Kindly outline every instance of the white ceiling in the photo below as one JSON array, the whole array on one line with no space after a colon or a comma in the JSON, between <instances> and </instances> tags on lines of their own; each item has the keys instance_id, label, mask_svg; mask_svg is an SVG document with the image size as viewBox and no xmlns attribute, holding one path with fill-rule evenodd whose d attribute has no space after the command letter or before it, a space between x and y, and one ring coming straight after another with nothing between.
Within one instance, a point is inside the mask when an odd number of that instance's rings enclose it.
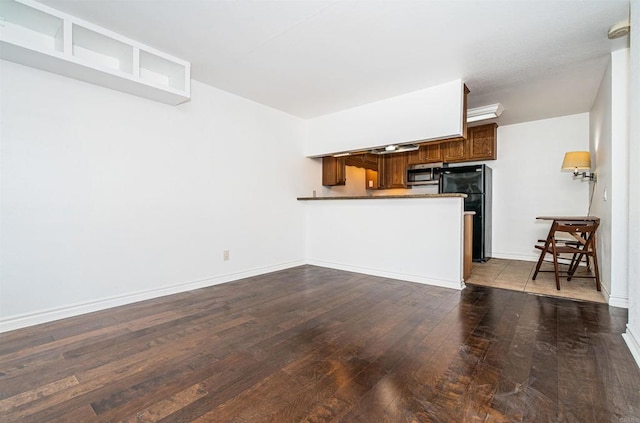
<instances>
[{"instance_id":1,"label":"white ceiling","mask_svg":"<svg viewBox=\"0 0 640 423\"><path fill-rule=\"evenodd\" d=\"M608 27L628 18L629 0L390 0L382 1L328 0L246 0L224 1L202 0L41 0L45 4L94 23L191 62L193 79L304 118L310 118L461 78L470 89L469 108L499 102L506 108L499 124L507 124L584 112L590 109L607 62L608 52L628 46L628 37L613 41L607 38Z\"/></svg>"}]
</instances>

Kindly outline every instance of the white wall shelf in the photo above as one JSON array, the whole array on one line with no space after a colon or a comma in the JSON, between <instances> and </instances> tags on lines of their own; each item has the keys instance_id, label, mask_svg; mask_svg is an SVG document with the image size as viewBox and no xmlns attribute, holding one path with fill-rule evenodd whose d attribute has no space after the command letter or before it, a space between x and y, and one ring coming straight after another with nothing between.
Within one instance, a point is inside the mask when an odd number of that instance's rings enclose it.
<instances>
[{"instance_id":1,"label":"white wall shelf","mask_svg":"<svg viewBox=\"0 0 640 423\"><path fill-rule=\"evenodd\" d=\"M139 59L140 65L140 78L147 81L177 90L185 90L185 75L186 68L163 55L154 54L140 49L140 55Z\"/></svg>"},{"instance_id":2,"label":"white wall shelf","mask_svg":"<svg viewBox=\"0 0 640 423\"><path fill-rule=\"evenodd\" d=\"M0 11L0 58L117 90L168 104L176 105L190 100L190 63L169 55L105 29L30 0L2 0Z\"/></svg>"}]
</instances>

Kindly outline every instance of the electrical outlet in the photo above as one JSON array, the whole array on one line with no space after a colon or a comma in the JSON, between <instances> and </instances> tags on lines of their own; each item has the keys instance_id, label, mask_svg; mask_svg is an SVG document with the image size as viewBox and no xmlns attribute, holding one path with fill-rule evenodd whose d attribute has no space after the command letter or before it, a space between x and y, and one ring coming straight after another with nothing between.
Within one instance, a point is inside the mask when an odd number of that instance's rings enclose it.
<instances>
[{"instance_id":1,"label":"electrical outlet","mask_svg":"<svg viewBox=\"0 0 640 423\"><path fill-rule=\"evenodd\" d=\"M230 259L230 251L228 250L223 250L223 260L225 261L229 261Z\"/></svg>"}]
</instances>

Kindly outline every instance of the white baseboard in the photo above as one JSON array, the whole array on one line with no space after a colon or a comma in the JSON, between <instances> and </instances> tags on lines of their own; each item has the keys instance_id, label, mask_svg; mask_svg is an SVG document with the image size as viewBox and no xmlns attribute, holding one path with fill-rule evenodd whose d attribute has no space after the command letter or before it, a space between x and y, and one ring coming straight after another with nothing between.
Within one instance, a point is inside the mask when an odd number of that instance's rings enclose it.
<instances>
[{"instance_id":1,"label":"white baseboard","mask_svg":"<svg viewBox=\"0 0 640 423\"><path fill-rule=\"evenodd\" d=\"M628 347L639 368L640 366L640 340L631 330L627 324L627 330L622 336L627 344Z\"/></svg>"},{"instance_id":2,"label":"white baseboard","mask_svg":"<svg viewBox=\"0 0 640 423\"><path fill-rule=\"evenodd\" d=\"M530 261L537 262L539 255L519 254L515 253L493 252L492 250L492 258L501 259L515 260L526 261Z\"/></svg>"},{"instance_id":3,"label":"white baseboard","mask_svg":"<svg viewBox=\"0 0 640 423\"><path fill-rule=\"evenodd\" d=\"M601 285L601 294L602 294L604 298L606 303L609 304L610 298L610 294L608 290L607 291L607 287L602 284Z\"/></svg>"},{"instance_id":4,"label":"white baseboard","mask_svg":"<svg viewBox=\"0 0 640 423\"><path fill-rule=\"evenodd\" d=\"M628 298L612 296L605 285L601 283L601 292L607 304L614 307L618 307L628 309L629 303Z\"/></svg>"},{"instance_id":5,"label":"white baseboard","mask_svg":"<svg viewBox=\"0 0 640 423\"><path fill-rule=\"evenodd\" d=\"M304 261L295 261L269 266L261 267L248 270L195 281L188 282L167 287L122 295L84 303L70 305L23 315L11 316L0 319L0 333L66 318L151 299L234 281L245 278L281 270L306 264Z\"/></svg>"},{"instance_id":6,"label":"white baseboard","mask_svg":"<svg viewBox=\"0 0 640 423\"><path fill-rule=\"evenodd\" d=\"M533 262L537 262L539 258L539 255L528 255L513 253L496 253L492 252L492 258L501 259L515 260ZM567 264L571 263L569 259L563 258L559 258L559 263ZM552 263L551 259L547 259L544 263ZM585 264L579 264L582 266Z\"/></svg>"},{"instance_id":7,"label":"white baseboard","mask_svg":"<svg viewBox=\"0 0 640 423\"><path fill-rule=\"evenodd\" d=\"M608 301L608 303L610 306L623 308L628 309L629 305L629 303L628 298L620 297L609 296Z\"/></svg>"},{"instance_id":8,"label":"white baseboard","mask_svg":"<svg viewBox=\"0 0 640 423\"><path fill-rule=\"evenodd\" d=\"M447 288L458 290L461 290L465 287L464 282L460 281L450 281L427 278L422 276L386 271L378 269L367 268L337 263L318 260L308 260L306 264L335 269L381 277L406 281Z\"/></svg>"}]
</instances>

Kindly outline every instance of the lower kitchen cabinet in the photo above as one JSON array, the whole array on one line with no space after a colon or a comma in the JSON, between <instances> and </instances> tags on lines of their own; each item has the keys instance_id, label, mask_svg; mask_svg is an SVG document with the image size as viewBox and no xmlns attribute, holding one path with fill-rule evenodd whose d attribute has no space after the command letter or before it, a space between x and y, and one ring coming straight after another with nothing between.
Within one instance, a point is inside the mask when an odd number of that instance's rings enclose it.
<instances>
[{"instance_id":1,"label":"lower kitchen cabinet","mask_svg":"<svg viewBox=\"0 0 640 423\"><path fill-rule=\"evenodd\" d=\"M330 186L345 185L346 179L345 161L344 157L335 157L327 156L322 158L322 184L326 186Z\"/></svg>"}]
</instances>

